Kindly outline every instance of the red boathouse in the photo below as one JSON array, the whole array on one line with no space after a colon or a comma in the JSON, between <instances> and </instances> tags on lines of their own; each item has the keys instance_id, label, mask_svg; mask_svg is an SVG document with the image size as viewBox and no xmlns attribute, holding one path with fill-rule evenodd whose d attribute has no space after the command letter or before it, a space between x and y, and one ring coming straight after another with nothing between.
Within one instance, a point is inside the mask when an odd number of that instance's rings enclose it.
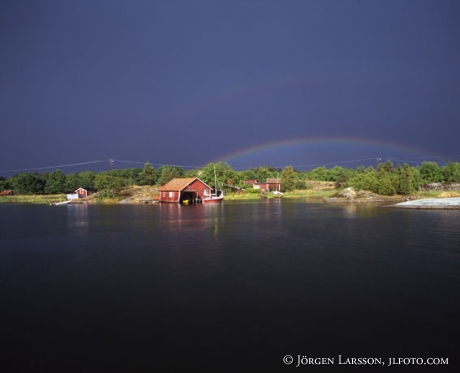
<instances>
[{"instance_id":1,"label":"red boathouse","mask_svg":"<svg viewBox=\"0 0 460 373\"><path fill-rule=\"evenodd\" d=\"M201 202L203 197L208 197L211 193L211 187L197 178L176 178L159 188L160 193L159 202L182 203L185 201L194 202Z\"/></svg>"}]
</instances>

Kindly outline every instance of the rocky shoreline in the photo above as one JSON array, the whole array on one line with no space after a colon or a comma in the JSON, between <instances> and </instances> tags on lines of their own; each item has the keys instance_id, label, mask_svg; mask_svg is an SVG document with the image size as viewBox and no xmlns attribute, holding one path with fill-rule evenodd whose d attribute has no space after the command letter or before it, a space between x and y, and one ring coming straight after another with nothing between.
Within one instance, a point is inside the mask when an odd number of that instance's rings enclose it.
<instances>
[{"instance_id":1,"label":"rocky shoreline","mask_svg":"<svg viewBox=\"0 0 460 373\"><path fill-rule=\"evenodd\" d=\"M337 203L358 203L387 202L391 203L392 202L405 201L407 197L397 196L383 196L372 192L361 190L357 191L353 188L347 188L329 197L324 199L326 202Z\"/></svg>"},{"instance_id":2,"label":"rocky shoreline","mask_svg":"<svg viewBox=\"0 0 460 373\"><path fill-rule=\"evenodd\" d=\"M382 196L371 192L367 192L362 190L356 191L352 188L347 188L325 199L326 202L337 203L389 203L383 207L418 209L460 209L460 196L456 193L445 192L439 198L423 198L419 199L414 196L405 197L401 196Z\"/></svg>"},{"instance_id":3,"label":"rocky shoreline","mask_svg":"<svg viewBox=\"0 0 460 373\"><path fill-rule=\"evenodd\" d=\"M451 198L431 198L415 200L411 201L407 201L391 205L384 207L395 208L418 209L460 209L460 197L453 197Z\"/></svg>"}]
</instances>

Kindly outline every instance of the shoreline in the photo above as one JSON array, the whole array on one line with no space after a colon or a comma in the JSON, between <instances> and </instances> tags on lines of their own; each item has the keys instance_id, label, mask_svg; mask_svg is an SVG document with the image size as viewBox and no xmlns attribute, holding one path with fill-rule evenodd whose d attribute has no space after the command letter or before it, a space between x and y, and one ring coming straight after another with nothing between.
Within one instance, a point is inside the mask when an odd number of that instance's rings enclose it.
<instances>
[{"instance_id":1,"label":"shoreline","mask_svg":"<svg viewBox=\"0 0 460 373\"><path fill-rule=\"evenodd\" d=\"M223 202L256 201L264 201L272 199L276 200L281 199L297 199L312 200L335 204L375 204L387 208L416 209L435 209L456 210L460 209L460 197L441 197L419 196L412 200L407 201L407 197L399 196L384 196L367 193L363 193L361 197L349 198L342 196L334 197L335 191L301 190L295 190L297 191L287 192L282 197L273 195L263 197L259 194L228 194ZM97 193L85 198L72 200L68 205L114 205L121 204L125 205L154 204L160 203L152 196L143 194L139 195L134 194L129 196L123 195L118 198L113 198L101 199L97 198ZM48 205L58 202L62 202L66 200L66 195L60 194L58 195L17 195L0 197L0 206L3 205L25 204L34 205L44 204Z\"/></svg>"},{"instance_id":2,"label":"shoreline","mask_svg":"<svg viewBox=\"0 0 460 373\"><path fill-rule=\"evenodd\" d=\"M383 207L390 208L415 209L434 209L455 210L460 209L460 197L449 197L447 198L429 198L409 201L401 202L396 204L385 206Z\"/></svg>"}]
</instances>

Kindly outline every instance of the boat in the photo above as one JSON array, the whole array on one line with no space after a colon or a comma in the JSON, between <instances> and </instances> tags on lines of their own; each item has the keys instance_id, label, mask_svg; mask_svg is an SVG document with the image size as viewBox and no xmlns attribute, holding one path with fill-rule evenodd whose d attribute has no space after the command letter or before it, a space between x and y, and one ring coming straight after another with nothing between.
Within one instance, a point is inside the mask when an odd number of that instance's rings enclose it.
<instances>
[{"instance_id":1,"label":"boat","mask_svg":"<svg viewBox=\"0 0 460 373\"><path fill-rule=\"evenodd\" d=\"M202 202L205 203L218 203L223 201L224 199L223 191L221 190L219 190L220 194L212 193L211 194L207 196L202 198Z\"/></svg>"},{"instance_id":2,"label":"boat","mask_svg":"<svg viewBox=\"0 0 460 373\"><path fill-rule=\"evenodd\" d=\"M58 202L53 202L49 204L52 205L56 205L54 206L61 205L65 205L70 203L72 201L70 200L66 200L68 201Z\"/></svg>"},{"instance_id":3,"label":"boat","mask_svg":"<svg viewBox=\"0 0 460 373\"><path fill-rule=\"evenodd\" d=\"M214 164L215 187L215 193L211 193L210 195L203 196L202 199L202 203L218 203L222 202L224 198L224 194L223 190L217 190L217 180L215 166Z\"/></svg>"}]
</instances>

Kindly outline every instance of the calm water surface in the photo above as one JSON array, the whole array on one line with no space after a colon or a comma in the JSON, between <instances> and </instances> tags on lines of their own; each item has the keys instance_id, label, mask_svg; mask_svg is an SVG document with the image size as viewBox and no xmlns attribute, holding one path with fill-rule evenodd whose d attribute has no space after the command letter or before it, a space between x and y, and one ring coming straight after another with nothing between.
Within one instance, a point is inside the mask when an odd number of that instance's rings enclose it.
<instances>
[{"instance_id":1,"label":"calm water surface","mask_svg":"<svg viewBox=\"0 0 460 373\"><path fill-rule=\"evenodd\" d=\"M312 357L348 357L446 357L452 362L449 367L430 367L443 373L458 363L460 296L460 213L456 211L391 210L363 205L333 205L292 200L271 200L266 202L232 203L212 206L140 205L86 206L1 205L0 213L0 371L77 372L141 371L178 372L196 370L215 372L296 371L297 354ZM309 371L368 372L398 370L397 368L331 366L297 367ZM296 358L292 366L285 366L282 360L288 353Z\"/></svg>"}]
</instances>

